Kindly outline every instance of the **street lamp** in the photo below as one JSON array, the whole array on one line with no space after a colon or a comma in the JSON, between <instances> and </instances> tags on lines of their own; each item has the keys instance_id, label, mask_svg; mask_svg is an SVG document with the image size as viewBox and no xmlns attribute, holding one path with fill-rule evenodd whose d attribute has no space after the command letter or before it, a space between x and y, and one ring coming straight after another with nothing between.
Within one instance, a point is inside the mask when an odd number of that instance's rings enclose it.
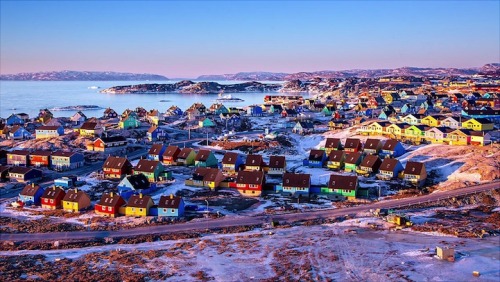
<instances>
[{"instance_id":1,"label":"street lamp","mask_svg":"<svg viewBox=\"0 0 500 282\"><path fill-rule=\"evenodd\" d=\"M205 199L205 201L207 205L207 224L206 229L208 233L209 228L208 227L209 213L209 203L207 199Z\"/></svg>"}]
</instances>

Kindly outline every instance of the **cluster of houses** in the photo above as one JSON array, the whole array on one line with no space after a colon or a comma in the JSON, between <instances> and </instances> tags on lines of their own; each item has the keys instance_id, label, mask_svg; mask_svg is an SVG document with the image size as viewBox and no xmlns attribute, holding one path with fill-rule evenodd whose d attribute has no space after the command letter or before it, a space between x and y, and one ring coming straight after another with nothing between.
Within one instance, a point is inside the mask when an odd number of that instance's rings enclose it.
<instances>
[{"instance_id":1,"label":"cluster of houses","mask_svg":"<svg viewBox=\"0 0 500 282\"><path fill-rule=\"evenodd\" d=\"M66 151L55 151L55 152L44 150L31 151L29 150L14 150L9 152L5 151L1 151L5 154L6 162L7 166L0 166L0 179L3 181L7 180L19 182L31 182L40 180L42 177L42 170L39 168L47 168L58 171L64 171L82 167L84 164L84 155L78 152Z\"/></svg>"},{"instance_id":2,"label":"cluster of houses","mask_svg":"<svg viewBox=\"0 0 500 282\"><path fill-rule=\"evenodd\" d=\"M386 121L375 121L361 126L358 132L367 135L377 135L395 139L419 144L424 142L438 144L461 145L472 145L483 146L491 143L491 137L490 133L494 128L494 123L488 119L482 118L467 118L439 115L429 115L425 116L417 114L409 114L399 119L390 119Z\"/></svg>"},{"instance_id":3,"label":"cluster of houses","mask_svg":"<svg viewBox=\"0 0 500 282\"><path fill-rule=\"evenodd\" d=\"M172 195L166 196L161 196L156 205L151 197L141 193L132 195L126 200L121 195L111 192L109 193L104 193L94 206L94 210L96 214L108 217L115 217L122 215L134 217L152 216L183 217L185 208L183 198ZM18 196L19 201L18 203L24 206L35 205L49 210L61 209L68 212L79 212L91 209L92 205L89 195L83 191L76 188L65 189L59 186L53 186L44 189L39 185L33 183L25 186Z\"/></svg>"}]
</instances>

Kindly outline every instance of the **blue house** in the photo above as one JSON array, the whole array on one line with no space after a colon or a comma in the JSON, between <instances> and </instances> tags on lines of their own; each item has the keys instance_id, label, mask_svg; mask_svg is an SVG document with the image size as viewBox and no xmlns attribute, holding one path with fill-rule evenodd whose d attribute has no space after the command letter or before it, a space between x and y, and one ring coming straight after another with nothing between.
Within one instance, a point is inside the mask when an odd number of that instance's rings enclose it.
<instances>
[{"instance_id":1,"label":"blue house","mask_svg":"<svg viewBox=\"0 0 500 282\"><path fill-rule=\"evenodd\" d=\"M379 155L383 158L387 156L393 157L393 158L401 156L406 153L405 149L399 141L394 139L390 139L385 142Z\"/></svg>"},{"instance_id":2,"label":"blue house","mask_svg":"<svg viewBox=\"0 0 500 282\"><path fill-rule=\"evenodd\" d=\"M151 148L148 153L147 159L150 160L159 161L163 161L163 155L167 147L162 144L154 144Z\"/></svg>"},{"instance_id":3,"label":"blue house","mask_svg":"<svg viewBox=\"0 0 500 282\"><path fill-rule=\"evenodd\" d=\"M282 193L289 193L295 196L304 195L308 196L311 182L310 174L285 173L283 176L282 189Z\"/></svg>"},{"instance_id":4,"label":"blue house","mask_svg":"<svg viewBox=\"0 0 500 282\"><path fill-rule=\"evenodd\" d=\"M399 175L404 169L404 168L398 159L392 158L385 158L379 168L379 173L377 174L377 178L383 180L388 180L397 178Z\"/></svg>"},{"instance_id":5,"label":"blue house","mask_svg":"<svg viewBox=\"0 0 500 282\"><path fill-rule=\"evenodd\" d=\"M19 195L18 199L26 205L40 205L41 201L41 197L44 193L44 189L40 187L40 186L33 183L25 186Z\"/></svg>"},{"instance_id":6,"label":"blue house","mask_svg":"<svg viewBox=\"0 0 500 282\"><path fill-rule=\"evenodd\" d=\"M168 137L166 130L163 129L154 125L150 127L147 133L147 137L149 141L154 142L152 141L162 140L166 140Z\"/></svg>"},{"instance_id":7,"label":"blue house","mask_svg":"<svg viewBox=\"0 0 500 282\"><path fill-rule=\"evenodd\" d=\"M16 114L11 114L6 120L6 124L10 126L15 125L22 125L24 124L24 120Z\"/></svg>"},{"instance_id":8,"label":"blue house","mask_svg":"<svg viewBox=\"0 0 500 282\"><path fill-rule=\"evenodd\" d=\"M409 103L405 103L401 108L400 111L402 114L411 113L412 113L412 107Z\"/></svg>"},{"instance_id":9,"label":"blue house","mask_svg":"<svg viewBox=\"0 0 500 282\"><path fill-rule=\"evenodd\" d=\"M127 200L134 194L140 193L147 194L152 192L156 189L156 185L151 185L147 177L144 174L140 173L139 174L127 176L118 184L117 188L119 193L121 197Z\"/></svg>"},{"instance_id":10,"label":"blue house","mask_svg":"<svg viewBox=\"0 0 500 282\"><path fill-rule=\"evenodd\" d=\"M255 105L250 105L247 110L247 114L253 116L261 116L263 115L263 111L261 106Z\"/></svg>"},{"instance_id":11,"label":"blue house","mask_svg":"<svg viewBox=\"0 0 500 282\"><path fill-rule=\"evenodd\" d=\"M327 155L325 151L323 150L311 150L308 159L304 160L303 164L310 167L319 167L319 168L323 167L325 163L327 160Z\"/></svg>"},{"instance_id":12,"label":"blue house","mask_svg":"<svg viewBox=\"0 0 500 282\"><path fill-rule=\"evenodd\" d=\"M158 216L177 217L182 217L184 214L185 209L185 205L183 199L180 197L173 196L173 194L169 195L171 196L161 196L161 197L158 203L157 210L158 208L157 214Z\"/></svg>"},{"instance_id":13,"label":"blue house","mask_svg":"<svg viewBox=\"0 0 500 282\"><path fill-rule=\"evenodd\" d=\"M26 130L25 128L18 125L16 125L12 127L9 133L9 138L12 139L17 140L28 139L31 137L31 133Z\"/></svg>"}]
</instances>

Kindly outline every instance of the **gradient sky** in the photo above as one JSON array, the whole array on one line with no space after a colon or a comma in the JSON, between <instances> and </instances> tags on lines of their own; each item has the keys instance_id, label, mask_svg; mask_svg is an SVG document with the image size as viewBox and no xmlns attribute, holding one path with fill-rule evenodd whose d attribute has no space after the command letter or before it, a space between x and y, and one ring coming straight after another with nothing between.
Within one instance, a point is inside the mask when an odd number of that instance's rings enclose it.
<instances>
[{"instance_id":1,"label":"gradient sky","mask_svg":"<svg viewBox=\"0 0 500 282\"><path fill-rule=\"evenodd\" d=\"M1 1L0 19L0 70L2 74L22 72L69 70L117 71L161 74L170 77L195 77L202 74L233 73L243 71L291 72L364 68L389 68L407 66L430 67L473 67L500 61L500 1L382 1L378 2L358 1L321 1L317 2L285 1L266 2L260 1L155 1L149 2L117 1L103 2L97 1L59 2Z\"/></svg>"}]
</instances>

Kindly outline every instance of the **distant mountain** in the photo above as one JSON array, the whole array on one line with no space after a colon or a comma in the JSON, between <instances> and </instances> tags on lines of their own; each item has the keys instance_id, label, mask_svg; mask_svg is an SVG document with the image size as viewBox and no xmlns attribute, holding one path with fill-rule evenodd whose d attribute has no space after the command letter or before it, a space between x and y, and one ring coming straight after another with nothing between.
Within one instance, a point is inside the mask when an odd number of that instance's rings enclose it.
<instances>
[{"instance_id":1,"label":"distant mountain","mask_svg":"<svg viewBox=\"0 0 500 282\"><path fill-rule=\"evenodd\" d=\"M194 82L189 80L185 80L176 83L166 84L142 84L134 85L116 86L101 90L100 93L115 94L127 94L131 93L140 94L175 93L209 94L216 94L224 91L229 93L240 92L275 92L282 88L280 84L266 84L253 81L249 82L234 84L221 84L214 82Z\"/></svg>"},{"instance_id":2,"label":"distant mountain","mask_svg":"<svg viewBox=\"0 0 500 282\"><path fill-rule=\"evenodd\" d=\"M261 72L240 72L235 74L211 75L202 75L195 79L198 80L227 80L248 81L283 81L288 74L286 73Z\"/></svg>"},{"instance_id":3,"label":"distant mountain","mask_svg":"<svg viewBox=\"0 0 500 282\"><path fill-rule=\"evenodd\" d=\"M463 76L470 76L475 74L496 75L500 75L500 64L496 63L492 63L479 68L430 68L404 67L392 69L360 69L333 71L327 70L323 71L305 72L301 72L289 74L285 73L261 72L242 72L234 74L212 75L203 75L197 78L199 80L241 80L274 81L306 80L314 78L347 78L351 77L366 78L373 78L393 76L436 77Z\"/></svg>"},{"instance_id":4,"label":"distant mountain","mask_svg":"<svg viewBox=\"0 0 500 282\"><path fill-rule=\"evenodd\" d=\"M132 73L110 72L84 71L54 71L52 72L44 72L24 73L0 75L0 80L23 81L127 81L162 80L169 80L165 76L153 74L140 74Z\"/></svg>"}]
</instances>

